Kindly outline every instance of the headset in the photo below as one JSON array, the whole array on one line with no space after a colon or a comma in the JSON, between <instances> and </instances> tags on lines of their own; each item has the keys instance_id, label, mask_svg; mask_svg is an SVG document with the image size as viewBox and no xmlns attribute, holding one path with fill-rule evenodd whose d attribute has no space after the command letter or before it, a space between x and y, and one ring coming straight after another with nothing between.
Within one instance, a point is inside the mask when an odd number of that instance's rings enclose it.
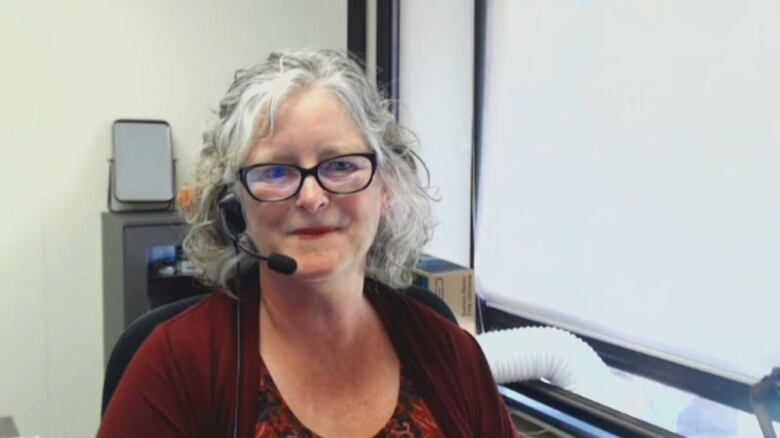
<instances>
[{"instance_id":1,"label":"headset","mask_svg":"<svg viewBox=\"0 0 780 438\"><path fill-rule=\"evenodd\" d=\"M235 194L224 187L223 194L217 204L221 221L223 234L231 240L237 252L240 250L253 257L266 262L270 270L286 275L293 275L297 269L297 262L292 258L276 253L272 253L267 257L241 244L240 236L246 232L246 223L241 204Z\"/></svg>"},{"instance_id":2,"label":"headset","mask_svg":"<svg viewBox=\"0 0 780 438\"><path fill-rule=\"evenodd\" d=\"M267 257L241 244L241 236L246 234L246 222L241 204L235 194L226 185L220 193L217 205L220 217L221 227L223 235L231 241L237 253L241 251L261 261L265 261L270 269L284 275L293 275L297 269L297 263L293 258L276 253L271 253ZM236 378L234 424L233 437L238 438L239 428L239 421L241 366L241 301L240 268L237 264L236 273L236 304L235 308L236 318Z\"/></svg>"}]
</instances>

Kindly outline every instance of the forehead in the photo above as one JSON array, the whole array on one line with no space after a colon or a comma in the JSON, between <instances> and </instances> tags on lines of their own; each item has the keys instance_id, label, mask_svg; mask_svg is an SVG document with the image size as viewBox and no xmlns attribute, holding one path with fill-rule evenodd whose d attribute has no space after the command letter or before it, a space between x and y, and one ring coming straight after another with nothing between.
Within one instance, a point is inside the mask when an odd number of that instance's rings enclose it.
<instances>
[{"instance_id":1,"label":"forehead","mask_svg":"<svg viewBox=\"0 0 780 438\"><path fill-rule=\"evenodd\" d=\"M331 92L323 88L316 87L303 89L292 94L280 104L271 135L257 139L251 148L247 159L248 163L269 162L311 162L341 154L371 151L360 128L338 98ZM261 120L259 128L262 129L269 120Z\"/></svg>"}]
</instances>

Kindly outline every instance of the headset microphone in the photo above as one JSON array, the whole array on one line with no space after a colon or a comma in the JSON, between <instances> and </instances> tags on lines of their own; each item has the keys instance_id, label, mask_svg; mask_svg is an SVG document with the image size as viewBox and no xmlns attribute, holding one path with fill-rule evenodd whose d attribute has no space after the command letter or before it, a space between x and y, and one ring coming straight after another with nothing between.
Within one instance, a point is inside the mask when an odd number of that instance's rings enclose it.
<instances>
[{"instance_id":1,"label":"headset microphone","mask_svg":"<svg viewBox=\"0 0 780 438\"><path fill-rule=\"evenodd\" d=\"M292 258L277 253L273 253L266 257L242 245L238 236L246 231L246 223L243 216L242 208L234 193L228 193L219 201L218 205L225 234L231 239L235 247L256 258L265 261L270 269L276 272L286 275L291 275L295 273L297 269L297 262Z\"/></svg>"},{"instance_id":2,"label":"headset microphone","mask_svg":"<svg viewBox=\"0 0 780 438\"><path fill-rule=\"evenodd\" d=\"M267 257L263 256L252 250L243 246L236 240L235 243L237 247L246 253L254 257L265 261L270 269L278 273L286 275L291 275L295 273L297 269L297 263L293 258L276 253L272 253Z\"/></svg>"}]
</instances>

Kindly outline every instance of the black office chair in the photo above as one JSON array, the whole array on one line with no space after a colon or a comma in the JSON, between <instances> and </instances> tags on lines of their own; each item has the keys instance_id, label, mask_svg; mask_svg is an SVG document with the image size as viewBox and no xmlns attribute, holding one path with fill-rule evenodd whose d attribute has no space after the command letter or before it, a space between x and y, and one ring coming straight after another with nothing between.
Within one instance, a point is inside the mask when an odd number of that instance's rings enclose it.
<instances>
[{"instance_id":1,"label":"black office chair","mask_svg":"<svg viewBox=\"0 0 780 438\"><path fill-rule=\"evenodd\" d=\"M134 354L157 325L172 318L203 299L207 294L187 298L158 307L143 315L131 323L119 338L112 351L107 364L102 396L101 416L104 415L113 394ZM453 312L441 298L429 291L416 286L412 286L406 289L405 294L411 298L430 308L442 316L456 324L457 320Z\"/></svg>"}]
</instances>

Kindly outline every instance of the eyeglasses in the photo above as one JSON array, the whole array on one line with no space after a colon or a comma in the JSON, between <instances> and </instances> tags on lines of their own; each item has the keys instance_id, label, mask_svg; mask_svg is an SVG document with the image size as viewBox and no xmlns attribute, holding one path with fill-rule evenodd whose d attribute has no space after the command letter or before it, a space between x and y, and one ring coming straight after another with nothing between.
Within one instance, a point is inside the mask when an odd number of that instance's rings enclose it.
<instances>
[{"instance_id":1,"label":"eyeglasses","mask_svg":"<svg viewBox=\"0 0 780 438\"><path fill-rule=\"evenodd\" d=\"M303 185L305 178L311 175L325 191L336 194L348 194L362 191L370 185L376 169L376 155L372 153L358 153L338 156L321 162L313 167L308 168L287 164L261 163L239 169L239 177L242 184L250 195L257 201L266 202L284 201L297 195Z\"/></svg>"}]
</instances>

